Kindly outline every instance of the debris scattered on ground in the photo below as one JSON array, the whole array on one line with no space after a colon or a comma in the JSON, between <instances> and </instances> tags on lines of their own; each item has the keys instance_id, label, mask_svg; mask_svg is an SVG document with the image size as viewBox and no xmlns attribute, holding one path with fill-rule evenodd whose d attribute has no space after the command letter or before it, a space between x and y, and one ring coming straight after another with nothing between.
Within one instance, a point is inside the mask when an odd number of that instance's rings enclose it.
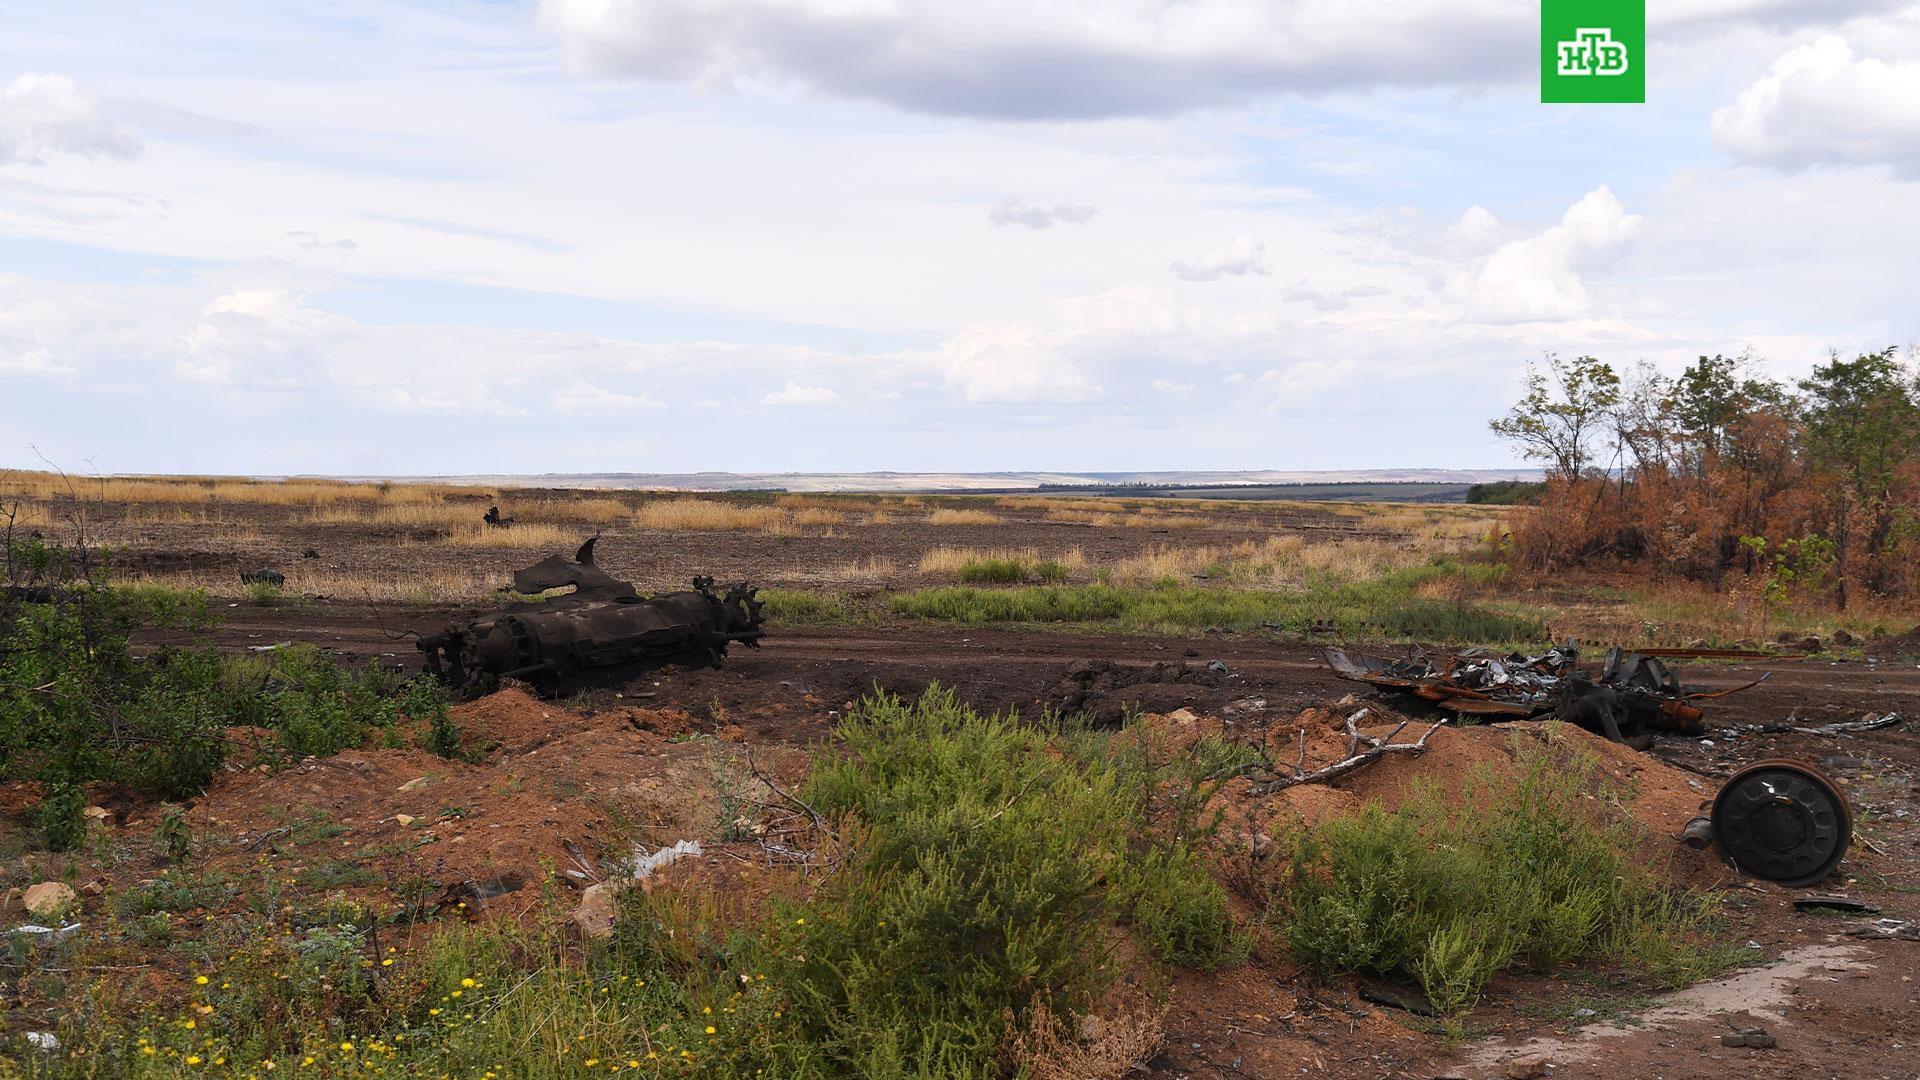
<instances>
[{"instance_id":1,"label":"debris scattered on ground","mask_svg":"<svg viewBox=\"0 0 1920 1080\"><path fill-rule=\"evenodd\" d=\"M635 880L644 880L651 876L655 870L671 864L683 858L698 857L704 853L700 841L683 839L669 847L665 847L648 854L638 855L633 875Z\"/></svg>"},{"instance_id":2,"label":"debris scattered on ground","mask_svg":"<svg viewBox=\"0 0 1920 1080\"><path fill-rule=\"evenodd\" d=\"M1831 911L1852 914L1875 914L1879 912L1879 908L1858 900L1847 897L1824 895L1796 898L1793 902L1795 909L1801 911Z\"/></svg>"},{"instance_id":3,"label":"debris scattered on ground","mask_svg":"<svg viewBox=\"0 0 1920 1080\"><path fill-rule=\"evenodd\" d=\"M26 1042L35 1049L44 1052L57 1052L60 1047L60 1043L55 1033L39 1031L28 1031L24 1036Z\"/></svg>"},{"instance_id":4,"label":"debris scattered on ground","mask_svg":"<svg viewBox=\"0 0 1920 1080\"><path fill-rule=\"evenodd\" d=\"M1882 918L1869 925L1854 928L1848 932L1850 936L1867 939L1920 941L1920 926L1910 921L1887 918Z\"/></svg>"},{"instance_id":5,"label":"debris scattered on ground","mask_svg":"<svg viewBox=\"0 0 1920 1080\"><path fill-rule=\"evenodd\" d=\"M1908 718L1900 713L1883 713L1877 717L1869 713L1857 721L1839 721L1835 723L1809 727L1793 723L1793 716L1779 723L1761 724L1737 724L1724 729L1729 736L1742 736L1746 734L1781 734L1786 731L1795 734L1819 734L1823 736L1837 736L1888 728Z\"/></svg>"},{"instance_id":6,"label":"debris scattered on ground","mask_svg":"<svg viewBox=\"0 0 1920 1080\"><path fill-rule=\"evenodd\" d=\"M1525 719L1550 713L1617 742L1650 742L1651 731L1700 734L1702 713L1691 701L1725 696L1764 682L1768 675L1742 686L1713 692L1688 692L1677 677L1659 658L1645 653L1611 649L1598 676L1589 676L1578 669L1578 647L1571 642L1535 655L1514 654L1501 658L1479 649L1464 650L1438 659L1421 651L1406 659L1349 655L1344 649L1329 647L1323 653L1326 664L1341 678L1408 692L1458 713Z\"/></svg>"},{"instance_id":7,"label":"debris scattered on ground","mask_svg":"<svg viewBox=\"0 0 1920 1080\"><path fill-rule=\"evenodd\" d=\"M81 924L76 922L62 925L58 927L51 927L34 924L24 924L7 931L4 936L25 938L37 945L64 940L81 929Z\"/></svg>"}]
</instances>

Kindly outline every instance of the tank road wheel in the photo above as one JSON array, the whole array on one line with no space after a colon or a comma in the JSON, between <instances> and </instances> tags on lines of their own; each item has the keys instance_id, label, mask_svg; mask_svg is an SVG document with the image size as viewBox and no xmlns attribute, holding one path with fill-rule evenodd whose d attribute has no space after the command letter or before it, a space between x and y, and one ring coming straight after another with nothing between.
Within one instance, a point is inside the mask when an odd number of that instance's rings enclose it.
<instances>
[{"instance_id":1,"label":"tank road wheel","mask_svg":"<svg viewBox=\"0 0 1920 1080\"><path fill-rule=\"evenodd\" d=\"M1794 761L1773 760L1757 763L1737 772L1726 782L1715 799L1711 814L1714 837L1722 852L1746 873L1790 886L1814 884L1834 870L1849 847L1852 823L1846 800L1835 784L1810 766Z\"/></svg>"}]
</instances>

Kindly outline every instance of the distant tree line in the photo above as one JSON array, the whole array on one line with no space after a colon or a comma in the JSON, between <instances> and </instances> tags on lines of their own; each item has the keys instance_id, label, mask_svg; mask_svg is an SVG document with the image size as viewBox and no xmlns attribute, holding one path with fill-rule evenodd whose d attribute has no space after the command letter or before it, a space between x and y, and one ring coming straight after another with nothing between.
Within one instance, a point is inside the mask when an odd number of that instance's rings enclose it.
<instances>
[{"instance_id":1,"label":"distant tree line","mask_svg":"<svg viewBox=\"0 0 1920 1080\"><path fill-rule=\"evenodd\" d=\"M1624 375L1591 355L1530 365L1523 397L1490 427L1548 470L1539 514L1527 515L1514 529L1514 556L1540 569L1623 559L1663 572L1716 581L1733 571L1762 575L1770 589L1827 597L1843 608L1864 593L1890 597L1920 596L1920 383L1911 352L1889 348L1846 358L1836 354L1790 385L1763 376L1752 354L1702 356L1675 379L1643 362Z\"/></svg>"}]
</instances>

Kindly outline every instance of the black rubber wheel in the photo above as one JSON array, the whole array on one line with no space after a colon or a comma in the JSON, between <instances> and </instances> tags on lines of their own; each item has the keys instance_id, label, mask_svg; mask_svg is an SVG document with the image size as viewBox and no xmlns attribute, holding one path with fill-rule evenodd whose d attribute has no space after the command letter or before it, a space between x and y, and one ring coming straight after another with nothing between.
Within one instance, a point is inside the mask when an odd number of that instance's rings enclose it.
<instances>
[{"instance_id":1,"label":"black rubber wheel","mask_svg":"<svg viewBox=\"0 0 1920 1080\"><path fill-rule=\"evenodd\" d=\"M1851 841L1851 815L1844 796L1837 786L1812 767L1799 762L1776 760L1757 763L1732 775L1716 797L1711 814L1714 837L1721 851L1745 873L1790 886L1809 885L1826 877L1838 866Z\"/></svg>"}]
</instances>

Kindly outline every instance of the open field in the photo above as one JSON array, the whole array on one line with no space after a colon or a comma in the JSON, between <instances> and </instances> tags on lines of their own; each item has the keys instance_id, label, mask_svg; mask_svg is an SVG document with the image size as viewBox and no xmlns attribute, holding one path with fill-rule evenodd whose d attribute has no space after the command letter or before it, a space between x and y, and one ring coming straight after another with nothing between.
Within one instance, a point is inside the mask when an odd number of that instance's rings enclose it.
<instances>
[{"instance_id":1,"label":"open field","mask_svg":"<svg viewBox=\"0 0 1920 1080\"><path fill-rule=\"evenodd\" d=\"M1499 560L1508 509L1433 505L899 496L667 494L112 480L88 497L15 473L19 530L85 529L112 549L116 575L163 598L203 588L217 620L134 634L135 653L211 646L271 705L227 727L224 765L178 808L106 783L85 793L103 812L71 850L44 850L30 780L0 786L0 885L70 882L82 929L68 942L7 952L6 1052L30 1075L171 1077L280 1076L906 1075L930 1048L961 1062L931 1075L1364 1077L1507 1076L1537 1052L1562 1076L1829 1072L1871 1046L1876 1076L1913 1073L1911 943L1844 937L1857 920L1795 912L1796 891L1745 880L1675 836L1730 770L1771 756L1817 760L1847 787L1861 838L1828 889L1868 900L1901 919L1920 917L1920 640L1897 612L1760 610L1729 593L1603 576L1527 580ZM1335 678L1318 659L1325 640L1539 646L1547 635L1638 646L1769 641L1783 633L1822 636L1816 656L1684 664L1690 688L1731 688L1771 669L1767 684L1711 704L1709 739L1665 738L1648 754L1532 722L1441 728L1426 755L1383 761L1338 783L1259 794L1233 769L1257 758L1329 762L1347 751L1338 718L1364 705L1381 724L1435 717ZM695 572L756 581L770 601L769 638L714 669L666 669L558 702L511 689L452 708L439 723L386 706L294 659L407 675L420 666L411 636L501 604L510 571L597 534L599 565L650 590L682 587ZM1406 932L1419 959L1356 977L1348 948L1376 927L1337 932L1341 895L1310 886L1340 862L1302 863L1311 842L1373 807L1416 837L1447 829L1450 874L1491 881L1522 862L1491 824L1544 813L1542 833L1589 837L1562 857L1625 885L1570 896L1584 930L1539 930L1520 960L1469 978L1424 926ZM583 935L586 888L683 839L704 845L607 909L612 939ZM1857 737L1752 730L1793 716L1801 728L1892 710L1910 722ZM1063 935L1017 942L965 913L1018 908L1016 924ZM1431 998L1447 1015L1418 1016L1367 998L1379 988ZM1515 901L1491 888L1450 899L1492 923ZM1777 1051L1723 1048L1721 1033L1757 1025L1779 1037ZM957 940L1027 963L945 965ZM58 1033L67 1057L18 1054L26 1031ZM238 575L262 567L285 573L284 589L247 587ZM366 718L314 723L329 694ZM957 859L957 873L918 863L921 851ZM514 524L479 524L491 504Z\"/></svg>"}]
</instances>

